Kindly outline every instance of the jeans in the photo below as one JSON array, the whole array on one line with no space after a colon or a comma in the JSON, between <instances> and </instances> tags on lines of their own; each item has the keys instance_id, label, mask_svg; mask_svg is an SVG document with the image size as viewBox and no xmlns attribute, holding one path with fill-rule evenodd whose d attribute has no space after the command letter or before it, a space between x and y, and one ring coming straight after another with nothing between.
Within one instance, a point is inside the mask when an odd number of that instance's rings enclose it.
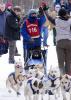
<instances>
[{"instance_id":1,"label":"jeans","mask_svg":"<svg viewBox=\"0 0 71 100\"><path fill-rule=\"evenodd\" d=\"M43 46L47 46L47 42L48 34L48 28L44 26L43 26L41 30L43 41Z\"/></svg>"}]
</instances>

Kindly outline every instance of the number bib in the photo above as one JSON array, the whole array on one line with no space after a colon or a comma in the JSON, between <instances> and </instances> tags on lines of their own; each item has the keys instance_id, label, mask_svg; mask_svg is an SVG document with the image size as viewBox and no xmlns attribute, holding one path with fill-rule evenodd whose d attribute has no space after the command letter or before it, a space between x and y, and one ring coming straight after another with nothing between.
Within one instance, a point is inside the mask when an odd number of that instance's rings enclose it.
<instances>
[{"instance_id":1,"label":"number bib","mask_svg":"<svg viewBox=\"0 0 71 100\"><path fill-rule=\"evenodd\" d=\"M32 38L36 38L40 37L40 34L38 25L38 21L37 20L33 23L30 23L27 19L26 22L27 30L29 34Z\"/></svg>"}]
</instances>

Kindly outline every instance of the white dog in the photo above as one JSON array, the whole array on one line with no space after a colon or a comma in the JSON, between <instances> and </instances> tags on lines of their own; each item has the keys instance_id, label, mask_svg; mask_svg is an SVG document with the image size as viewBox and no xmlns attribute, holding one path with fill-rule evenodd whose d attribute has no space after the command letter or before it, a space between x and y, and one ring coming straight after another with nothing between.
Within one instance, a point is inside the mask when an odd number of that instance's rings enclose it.
<instances>
[{"instance_id":1,"label":"white dog","mask_svg":"<svg viewBox=\"0 0 71 100\"><path fill-rule=\"evenodd\" d=\"M63 100L67 100L66 97L66 93L67 91L70 95L70 100L71 100L71 76L70 76L66 74L65 75L61 77L61 87L63 96Z\"/></svg>"},{"instance_id":2,"label":"white dog","mask_svg":"<svg viewBox=\"0 0 71 100\"><path fill-rule=\"evenodd\" d=\"M33 96L33 100L38 100L39 96L38 98L39 94L39 93L43 87L43 85L42 81L36 78L32 77L32 78L27 80L26 83L24 90L24 93L26 100L30 99L28 100L31 100L32 99L32 95Z\"/></svg>"},{"instance_id":3,"label":"white dog","mask_svg":"<svg viewBox=\"0 0 71 100\"><path fill-rule=\"evenodd\" d=\"M48 82L47 80L48 84L50 84L48 88L49 100L50 100L50 95L54 95L56 100L58 96L59 98L60 96L60 74L59 69L55 68L51 68L47 76L48 80Z\"/></svg>"},{"instance_id":4,"label":"white dog","mask_svg":"<svg viewBox=\"0 0 71 100\"><path fill-rule=\"evenodd\" d=\"M18 92L20 87L22 83L23 80L24 82L24 78L27 76L23 75L22 74L23 70L21 61L17 61L19 62L15 62L14 68L15 66L15 72L12 72L8 77L6 81L6 86L8 89L10 93L12 88L17 94L17 95L21 94Z\"/></svg>"},{"instance_id":5,"label":"white dog","mask_svg":"<svg viewBox=\"0 0 71 100\"><path fill-rule=\"evenodd\" d=\"M20 95L19 90L22 85L23 81L25 80L26 76L21 74L19 75L18 76L15 80L15 74L13 73L11 73L8 77L6 81L6 86L8 90L9 93L11 93L13 89L17 94L18 95Z\"/></svg>"}]
</instances>

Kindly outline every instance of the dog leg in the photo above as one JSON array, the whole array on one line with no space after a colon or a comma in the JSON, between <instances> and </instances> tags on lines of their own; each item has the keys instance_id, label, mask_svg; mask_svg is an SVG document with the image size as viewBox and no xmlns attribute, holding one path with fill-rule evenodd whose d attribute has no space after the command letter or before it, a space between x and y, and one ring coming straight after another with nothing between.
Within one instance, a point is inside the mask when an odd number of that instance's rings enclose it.
<instances>
[{"instance_id":1,"label":"dog leg","mask_svg":"<svg viewBox=\"0 0 71 100\"><path fill-rule=\"evenodd\" d=\"M57 100L60 96L60 89L58 87L55 91L54 96L55 94L55 99Z\"/></svg>"},{"instance_id":2,"label":"dog leg","mask_svg":"<svg viewBox=\"0 0 71 100\"><path fill-rule=\"evenodd\" d=\"M32 96L30 94L28 97L28 100L32 100Z\"/></svg>"},{"instance_id":3,"label":"dog leg","mask_svg":"<svg viewBox=\"0 0 71 100\"><path fill-rule=\"evenodd\" d=\"M39 97L38 94L36 94L33 96L33 100L38 100Z\"/></svg>"},{"instance_id":4,"label":"dog leg","mask_svg":"<svg viewBox=\"0 0 71 100\"><path fill-rule=\"evenodd\" d=\"M56 94L54 94L55 98L55 100L59 99L58 98Z\"/></svg>"},{"instance_id":5,"label":"dog leg","mask_svg":"<svg viewBox=\"0 0 71 100\"><path fill-rule=\"evenodd\" d=\"M17 88L16 92L17 90L17 95L21 95L19 92L20 86L21 85L17 84Z\"/></svg>"},{"instance_id":6,"label":"dog leg","mask_svg":"<svg viewBox=\"0 0 71 100\"><path fill-rule=\"evenodd\" d=\"M43 94L41 94L41 100L43 100Z\"/></svg>"},{"instance_id":7,"label":"dog leg","mask_svg":"<svg viewBox=\"0 0 71 100\"><path fill-rule=\"evenodd\" d=\"M48 100L50 100L50 95L48 95Z\"/></svg>"},{"instance_id":8,"label":"dog leg","mask_svg":"<svg viewBox=\"0 0 71 100\"><path fill-rule=\"evenodd\" d=\"M63 100L67 100L66 97L66 93L64 91L62 95L63 95Z\"/></svg>"},{"instance_id":9,"label":"dog leg","mask_svg":"<svg viewBox=\"0 0 71 100\"><path fill-rule=\"evenodd\" d=\"M18 94L16 95L20 95L20 94L17 90L17 88L12 85L11 84L11 88Z\"/></svg>"},{"instance_id":10,"label":"dog leg","mask_svg":"<svg viewBox=\"0 0 71 100\"><path fill-rule=\"evenodd\" d=\"M70 94L70 100L71 100L71 92Z\"/></svg>"},{"instance_id":11,"label":"dog leg","mask_svg":"<svg viewBox=\"0 0 71 100\"><path fill-rule=\"evenodd\" d=\"M29 97L27 96L25 96L25 100L29 100Z\"/></svg>"},{"instance_id":12,"label":"dog leg","mask_svg":"<svg viewBox=\"0 0 71 100\"><path fill-rule=\"evenodd\" d=\"M6 83L6 88L7 88L9 93L13 92L11 90L11 84L9 80L7 78Z\"/></svg>"}]
</instances>

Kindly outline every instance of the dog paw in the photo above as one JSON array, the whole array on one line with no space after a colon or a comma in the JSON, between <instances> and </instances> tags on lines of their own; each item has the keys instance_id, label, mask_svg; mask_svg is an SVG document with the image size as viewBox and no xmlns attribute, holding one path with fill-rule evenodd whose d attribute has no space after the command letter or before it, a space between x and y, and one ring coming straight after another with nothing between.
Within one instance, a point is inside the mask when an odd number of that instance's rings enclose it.
<instances>
[{"instance_id":1,"label":"dog paw","mask_svg":"<svg viewBox=\"0 0 71 100\"><path fill-rule=\"evenodd\" d=\"M10 93L13 91L9 90L7 91Z\"/></svg>"},{"instance_id":2,"label":"dog paw","mask_svg":"<svg viewBox=\"0 0 71 100\"><path fill-rule=\"evenodd\" d=\"M54 95L50 89L48 92L49 95Z\"/></svg>"},{"instance_id":3,"label":"dog paw","mask_svg":"<svg viewBox=\"0 0 71 100\"><path fill-rule=\"evenodd\" d=\"M17 96L21 95L18 91L17 93Z\"/></svg>"}]
</instances>

